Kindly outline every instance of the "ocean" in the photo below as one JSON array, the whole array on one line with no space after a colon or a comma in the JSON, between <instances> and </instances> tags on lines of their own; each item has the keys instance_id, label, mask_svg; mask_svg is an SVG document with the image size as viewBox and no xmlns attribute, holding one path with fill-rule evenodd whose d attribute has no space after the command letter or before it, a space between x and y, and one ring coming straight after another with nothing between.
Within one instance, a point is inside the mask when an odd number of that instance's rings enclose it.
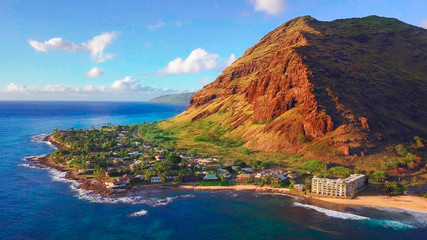
<instances>
[{"instance_id":1,"label":"ocean","mask_svg":"<svg viewBox=\"0 0 427 240\"><path fill-rule=\"evenodd\" d=\"M75 188L77 183L65 179L63 173L53 170L32 168L25 162L24 157L45 154L54 151L52 147L41 141L43 135L55 129L82 128L99 127L107 123L124 125L170 118L184 110L186 106L138 103L134 102L24 102L2 101L0 105L0 239L201 239L205 240L216 239L369 239L427 239L427 214L418 212L392 209L336 206L330 204L308 203L303 199L292 196L275 194L238 193L225 191L219 192L200 192L156 189L136 192L125 196L104 198L88 191Z\"/></svg>"}]
</instances>

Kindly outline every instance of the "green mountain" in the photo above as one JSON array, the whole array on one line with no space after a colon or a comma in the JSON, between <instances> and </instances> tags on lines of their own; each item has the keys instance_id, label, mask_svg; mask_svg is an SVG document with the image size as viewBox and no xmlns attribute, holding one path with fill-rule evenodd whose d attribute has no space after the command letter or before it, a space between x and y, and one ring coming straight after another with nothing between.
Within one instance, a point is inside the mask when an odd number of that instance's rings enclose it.
<instances>
[{"instance_id":1,"label":"green mountain","mask_svg":"<svg viewBox=\"0 0 427 240\"><path fill-rule=\"evenodd\" d=\"M154 103L163 103L172 104L189 105L191 98L194 94L196 92L192 92L188 93L174 94L160 96L152 99L147 102Z\"/></svg>"}]
</instances>

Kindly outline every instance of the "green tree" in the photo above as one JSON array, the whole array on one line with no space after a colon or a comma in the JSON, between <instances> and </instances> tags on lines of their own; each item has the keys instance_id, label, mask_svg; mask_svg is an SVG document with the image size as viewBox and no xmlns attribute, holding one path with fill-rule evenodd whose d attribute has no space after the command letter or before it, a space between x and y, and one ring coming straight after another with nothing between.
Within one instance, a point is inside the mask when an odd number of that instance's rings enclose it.
<instances>
[{"instance_id":1,"label":"green tree","mask_svg":"<svg viewBox=\"0 0 427 240\"><path fill-rule=\"evenodd\" d=\"M389 176L387 172L383 171L377 171L371 175L371 179L372 177L375 181L380 182L384 182L388 177Z\"/></svg>"},{"instance_id":2,"label":"green tree","mask_svg":"<svg viewBox=\"0 0 427 240\"><path fill-rule=\"evenodd\" d=\"M244 160L238 159L233 161L233 165L242 167L246 167L247 166L246 162L242 161Z\"/></svg>"},{"instance_id":3,"label":"green tree","mask_svg":"<svg viewBox=\"0 0 427 240\"><path fill-rule=\"evenodd\" d=\"M289 189L292 190L294 185L296 184L294 183L296 183L294 179L290 178L289 181L290 182Z\"/></svg>"},{"instance_id":4,"label":"green tree","mask_svg":"<svg viewBox=\"0 0 427 240\"><path fill-rule=\"evenodd\" d=\"M329 169L330 174L336 177L343 178L345 178L349 176L352 172L352 170L348 168L341 166L336 166L338 167L333 167Z\"/></svg>"},{"instance_id":5,"label":"green tree","mask_svg":"<svg viewBox=\"0 0 427 240\"><path fill-rule=\"evenodd\" d=\"M96 179L98 179L100 181L105 181L107 177L106 174L105 170L103 168L97 167L93 170L95 171L93 172Z\"/></svg>"},{"instance_id":6,"label":"green tree","mask_svg":"<svg viewBox=\"0 0 427 240\"><path fill-rule=\"evenodd\" d=\"M310 161L304 162L302 165L302 167L308 171L312 172L313 173L322 173L326 172L327 168L327 164L321 162L316 160L312 160Z\"/></svg>"},{"instance_id":7,"label":"green tree","mask_svg":"<svg viewBox=\"0 0 427 240\"><path fill-rule=\"evenodd\" d=\"M308 190L306 191L311 191L311 181L312 183L311 177L307 177L308 178L305 178L304 182L305 184L305 188Z\"/></svg>"},{"instance_id":8,"label":"green tree","mask_svg":"<svg viewBox=\"0 0 427 240\"><path fill-rule=\"evenodd\" d=\"M198 154L198 152L194 149L191 150L187 153L192 156L197 156Z\"/></svg>"},{"instance_id":9,"label":"green tree","mask_svg":"<svg viewBox=\"0 0 427 240\"><path fill-rule=\"evenodd\" d=\"M399 182L389 182L385 183L383 188L385 192L389 194L390 195L399 195L403 194L406 188L405 187L403 183Z\"/></svg>"},{"instance_id":10,"label":"green tree","mask_svg":"<svg viewBox=\"0 0 427 240\"><path fill-rule=\"evenodd\" d=\"M166 158L166 162L171 168L175 170L179 169L179 164L181 163L182 159L180 156L173 154L169 154Z\"/></svg>"}]
</instances>

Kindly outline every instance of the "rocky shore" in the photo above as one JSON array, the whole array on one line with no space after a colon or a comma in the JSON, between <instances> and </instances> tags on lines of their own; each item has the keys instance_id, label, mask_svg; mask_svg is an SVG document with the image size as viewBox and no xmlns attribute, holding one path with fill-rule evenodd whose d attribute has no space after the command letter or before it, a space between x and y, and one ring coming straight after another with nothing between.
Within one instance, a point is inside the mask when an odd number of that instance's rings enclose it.
<instances>
[{"instance_id":1,"label":"rocky shore","mask_svg":"<svg viewBox=\"0 0 427 240\"><path fill-rule=\"evenodd\" d=\"M80 183L79 187L84 189L93 191L94 193L98 193L104 196L111 195L113 192L107 189L105 185L100 181L94 178L89 178L81 176L73 169L66 166L62 164L55 163L50 159L49 155L43 155L39 156L36 156L25 158L29 161L40 167L52 168L58 171L66 172L66 178L70 180L74 180ZM50 143L56 147L59 148L63 147L63 145L54 139L52 135L47 135L44 140Z\"/></svg>"}]
</instances>

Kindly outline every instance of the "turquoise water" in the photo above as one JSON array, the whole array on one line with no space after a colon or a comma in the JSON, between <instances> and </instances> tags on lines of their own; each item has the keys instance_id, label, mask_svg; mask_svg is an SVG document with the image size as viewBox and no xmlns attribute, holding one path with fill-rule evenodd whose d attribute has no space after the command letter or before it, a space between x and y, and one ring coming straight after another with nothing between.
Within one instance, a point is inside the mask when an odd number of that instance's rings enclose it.
<instances>
[{"instance_id":1,"label":"turquoise water","mask_svg":"<svg viewBox=\"0 0 427 240\"><path fill-rule=\"evenodd\" d=\"M51 131L55 128L87 128L107 123L120 124L129 124L164 119L174 116L183 110L186 106L175 106L135 103L52 102L0 102L0 239L425 239L427 231L427 214L409 211L369 208L345 208L341 206L310 204L301 199L283 195L257 194L226 192L200 192L169 190L142 191L124 196L111 198L104 198L86 191L75 189L76 183L63 179L63 174L52 170L30 168L22 158L28 156L44 154L53 151L51 147L37 140L34 136Z\"/></svg>"}]
</instances>

